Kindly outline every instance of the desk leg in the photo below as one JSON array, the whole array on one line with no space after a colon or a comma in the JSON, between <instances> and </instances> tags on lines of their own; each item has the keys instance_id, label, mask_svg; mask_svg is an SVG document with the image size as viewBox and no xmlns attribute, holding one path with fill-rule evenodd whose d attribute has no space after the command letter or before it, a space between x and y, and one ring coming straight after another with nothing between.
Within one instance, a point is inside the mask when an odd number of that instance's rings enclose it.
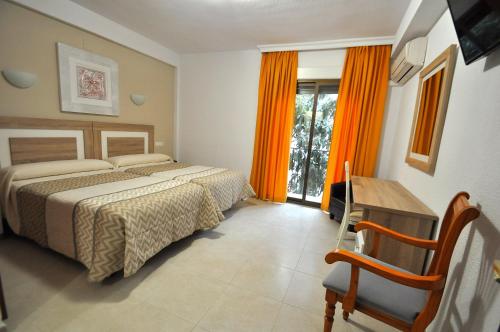
<instances>
[{"instance_id":1,"label":"desk leg","mask_svg":"<svg viewBox=\"0 0 500 332\"><path fill-rule=\"evenodd\" d=\"M355 248L361 251L364 254L368 255L368 253L367 248L371 248L369 247L368 247L366 242L367 240L367 230L361 230L361 235L357 235L357 236L361 236L361 239L359 239L359 246L360 244L361 248ZM368 219L369 213L367 209L364 209L363 208L361 221L367 221Z\"/></svg>"}]
</instances>

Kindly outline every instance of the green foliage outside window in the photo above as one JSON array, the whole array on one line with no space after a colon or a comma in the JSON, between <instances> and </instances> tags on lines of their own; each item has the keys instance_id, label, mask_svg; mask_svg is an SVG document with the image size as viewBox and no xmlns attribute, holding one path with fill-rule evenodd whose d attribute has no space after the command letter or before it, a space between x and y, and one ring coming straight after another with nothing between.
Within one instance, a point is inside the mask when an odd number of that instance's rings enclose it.
<instances>
[{"instance_id":1,"label":"green foliage outside window","mask_svg":"<svg viewBox=\"0 0 500 332\"><path fill-rule=\"evenodd\" d=\"M336 108L337 95L333 94L319 94L316 116L314 126L314 134L312 142L311 159L310 163L307 187L307 196L320 197L323 191L323 186L326 173L326 167L329 153L335 108ZM312 115L314 99L314 94L296 94L296 106L295 121L292 133L292 137L289 166L288 183L288 192L301 195L303 191L305 172L305 166L310 135Z\"/></svg>"}]
</instances>

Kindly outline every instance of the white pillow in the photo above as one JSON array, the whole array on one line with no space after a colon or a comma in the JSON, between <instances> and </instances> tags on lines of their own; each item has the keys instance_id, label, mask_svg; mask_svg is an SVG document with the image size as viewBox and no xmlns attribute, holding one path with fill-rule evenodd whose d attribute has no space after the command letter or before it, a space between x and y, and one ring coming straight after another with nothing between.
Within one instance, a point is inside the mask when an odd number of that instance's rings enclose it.
<instances>
[{"instance_id":1,"label":"white pillow","mask_svg":"<svg viewBox=\"0 0 500 332\"><path fill-rule=\"evenodd\" d=\"M167 155L158 153L152 153L150 154L139 154L127 155L112 157L105 160L110 163L115 167L120 167L136 165L143 164L163 162L171 160L171 157Z\"/></svg>"},{"instance_id":2,"label":"white pillow","mask_svg":"<svg viewBox=\"0 0 500 332\"><path fill-rule=\"evenodd\" d=\"M43 177L90 171L112 169L113 165L103 160L87 159L82 160L71 160L53 161L33 163L21 164L8 167L1 170L0 177L1 178L3 174L10 174L12 181Z\"/></svg>"}]
</instances>

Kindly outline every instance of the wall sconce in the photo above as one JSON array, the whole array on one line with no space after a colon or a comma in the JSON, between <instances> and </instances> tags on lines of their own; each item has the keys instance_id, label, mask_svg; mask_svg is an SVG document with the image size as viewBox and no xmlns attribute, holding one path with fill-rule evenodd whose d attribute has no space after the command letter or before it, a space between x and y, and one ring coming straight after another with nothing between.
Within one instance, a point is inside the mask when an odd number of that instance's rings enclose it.
<instances>
[{"instance_id":1,"label":"wall sconce","mask_svg":"<svg viewBox=\"0 0 500 332\"><path fill-rule=\"evenodd\" d=\"M37 82L38 78L36 74L21 71L9 68L2 70L2 74L6 81L15 87L23 89L29 88Z\"/></svg>"},{"instance_id":2,"label":"wall sconce","mask_svg":"<svg viewBox=\"0 0 500 332\"><path fill-rule=\"evenodd\" d=\"M146 97L144 95L136 94L131 94L130 97L131 100L135 105L139 106L144 104Z\"/></svg>"}]
</instances>

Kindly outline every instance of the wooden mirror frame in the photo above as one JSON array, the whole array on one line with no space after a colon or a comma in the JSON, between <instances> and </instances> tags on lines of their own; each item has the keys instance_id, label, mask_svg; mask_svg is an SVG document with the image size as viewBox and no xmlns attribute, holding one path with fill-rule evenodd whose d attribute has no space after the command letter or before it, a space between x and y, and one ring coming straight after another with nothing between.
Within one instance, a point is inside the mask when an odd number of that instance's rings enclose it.
<instances>
[{"instance_id":1,"label":"wooden mirror frame","mask_svg":"<svg viewBox=\"0 0 500 332\"><path fill-rule=\"evenodd\" d=\"M433 175L435 168L447 109L451 87L455 66L457 54L457 44L452 44L442 53L421 71L419 77L419 84L415 107L411 132L405 161L411 166L429 174ZM441 86L435 125L433 131L429 155L425 161L412 156L412 146L414 139L420 106L421 95L425 77L437 68L444 65L444 72Z\"/></svg>"}]
</instances>

